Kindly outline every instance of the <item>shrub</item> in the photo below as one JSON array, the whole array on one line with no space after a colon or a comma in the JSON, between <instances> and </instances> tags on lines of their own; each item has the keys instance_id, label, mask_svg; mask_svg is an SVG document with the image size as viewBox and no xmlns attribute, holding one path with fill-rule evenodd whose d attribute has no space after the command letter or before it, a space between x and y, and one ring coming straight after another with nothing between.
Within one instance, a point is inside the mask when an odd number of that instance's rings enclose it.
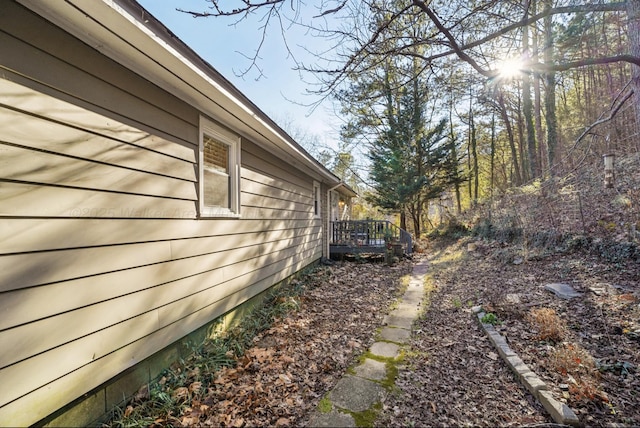
<instances>
[{"instance_id":1,"label":"shrub","mask_svg":"<svg viewBox=\"0 0 640 428\"><path fill-rule=\"evenodd\" d=\"M546 340L554 342L562 341L565 335L565 328L563 322L552 308L536 308L531 310L527 316L527 320L538 333L537 337L541 340Z\"/></svg>"},{"instance_id":2,"label":"shrub","mask_svg":"<svg viewBox=\"0 0 640 428\"><path fill-rule=\"evenodd\" d=\"M594 360L588 352L583 348L576 344L568 343L564 343L558 347L550 354L550 360L553 368L558 372L564 376L570 375L574 376L592 376L597 372Z\"/></svg>"},{"instance_id":3,"label":"shrub","mask_svg":"<svg viewBox=\"0 0 640 428\"><path fill-rule=\"evenodd\" d=\"M482 324L490 324L495 326L496 325L500 324L500 321L495 314L488 312L490 313L486 313L481 319Z\"/></svg>"},{"instance_id":4,"label":"shrub","mask_svg":"<svg viewBox=\"0 0 640 428\"><path fill-rule=\"evenodd\" d=\"M600 256L604 259L612 263L630 260L636 260L640 259L640 250L637 245L631 242L605 243L601 242L596 245L596 249L600 252Z\"/></svg>"},{"instance_id":5,"label":"shrub","mask_svg":"<svg viewBox=\"0 0 640 428\"><path fill-rule=\"evenodd\" d=\"M577 344L565 343L553 351L550 356L550 361L552 368L562 375L570 378L569 391L574 400L591 400L599 399L605 402L609 401L607 396L599 387L599 373L596 367L594 360L588 352Z\"/></svg>"},{"instance_id":6,"label":"shrub","mask_svg":"<svg viewBox=\"0 0 640 428\"><path fill-rule=\"evenodd\" d=\"M472 235L478 237L486 239L493 239L495 230L493 225L487 218L483 218L473 227L472 231Z\"/></svg>"},{"instance_id":7,"label":"shrub","mask_svg":"<svg viewBox=\"0 0 640 428\"><path fill-rule=\"evenodd\" d=\"M458 239L465 236L469 236L469 230L466 225L461 222L455 217L450 217L447 222L440 225L435 229L428 234L428 237L431 239L441 238Z\"/></svg>"},{"instance_id":8,"label":"shrub","mask_svg":"<svg viewBox=\"0 0 640 428\"><path fill-rule=\"evenodd\" d=\"M587 236L583 235L577 235L571 236L566 240L566 246L569 251L576 251L585 249L589 249L591 244L591 240Z\"/></svg>"}]
</instances>

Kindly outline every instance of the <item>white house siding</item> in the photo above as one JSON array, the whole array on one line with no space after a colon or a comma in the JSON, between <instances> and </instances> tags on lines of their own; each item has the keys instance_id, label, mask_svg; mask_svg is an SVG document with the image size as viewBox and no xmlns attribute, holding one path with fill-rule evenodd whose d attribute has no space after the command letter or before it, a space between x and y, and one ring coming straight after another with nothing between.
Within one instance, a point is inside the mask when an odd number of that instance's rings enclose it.
<instances>
[{"instance_id":1,"label":"white house siding","mask_svg":"<svg viewBox=\"0 0 640 428\"><path fill-rule=\"evenodd\" d=\"M313 218L312 179L251 142L242 138L241 219L197 219L197 159L199 111L135 75L13 2L2 2L0 17L0 386L0 427L32 424L175 341L277 283L322 256L322 220Z\"/></svg>"}]
</instances>

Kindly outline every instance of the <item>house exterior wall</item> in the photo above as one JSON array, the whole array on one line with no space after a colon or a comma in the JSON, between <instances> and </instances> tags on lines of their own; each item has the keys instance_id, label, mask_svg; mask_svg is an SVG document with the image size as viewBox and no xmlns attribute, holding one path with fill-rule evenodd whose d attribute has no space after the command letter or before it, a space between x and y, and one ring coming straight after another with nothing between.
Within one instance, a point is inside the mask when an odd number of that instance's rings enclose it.
<instances>
[{"instance_id":1,"label":"house exterior wall","mask_svg":"<svg viewBox=\"0 0 640 428\"><path fill-rule=\"evenodd\" d=\"M31 425L166 348L323 256L323 220L313 216L313 179L246 138L241 138L241 219L199 219L197 160L200 111L117 64L15 2L3 2L0 23L0 383L0 426ZM240 128L227 130L242 136ZM112 387L111 396L121 393Z\"/></svg>"}]
</instances>

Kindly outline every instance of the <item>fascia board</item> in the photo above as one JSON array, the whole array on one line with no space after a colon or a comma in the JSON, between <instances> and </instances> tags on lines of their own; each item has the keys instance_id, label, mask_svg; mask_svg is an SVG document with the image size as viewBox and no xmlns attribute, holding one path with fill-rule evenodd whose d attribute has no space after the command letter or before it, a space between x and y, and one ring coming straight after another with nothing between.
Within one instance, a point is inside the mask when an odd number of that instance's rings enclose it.
<instances>
[{"instance_id":1,"label":"fascia board","mask_svg":"<svg viewBox=\"0 0 640 428\"><path fill-rule=\"evenodd\" d=\"M285 133L277 128L266 115L256 107L212 67L179 40L163 25L149 14L137 3L131 0L71 0L61 1L17 0L22 4L107 56L219 121L245 137L261 145L298 168L314 177L330 183L340 182L338 178L295 144L289 141ZM146 25L145 20L155 23L155 31ZM133 16L133 11L139 11L140 17Z\"/></svg>"},{"instance_id":2,"label":"fascia board","mask_svg":"<svg viewBox=\"0 0 640 428\"><path fill-rule=\"evenodd\" d=\"M352 197L357 197L358 193L345 183L341 183L341 185L338 189L340 192L347 196Z\"/></svg>"}]
</instances>

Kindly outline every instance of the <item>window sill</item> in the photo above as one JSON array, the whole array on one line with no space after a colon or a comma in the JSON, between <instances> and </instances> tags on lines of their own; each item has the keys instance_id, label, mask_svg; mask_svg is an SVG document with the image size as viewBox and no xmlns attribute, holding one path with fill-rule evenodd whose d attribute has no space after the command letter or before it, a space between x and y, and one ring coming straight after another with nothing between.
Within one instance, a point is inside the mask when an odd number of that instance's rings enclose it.
<instances>
[{"instance_id":1,"label":"window sill","mask_svg":"<svg viewBox=\"0 0 640 428\"><path fill-rule=\"evenodd\" d=\"M237 219L241 218L240 214L227 209L210 207L205 207L201 212L199 216L200 219Z\"/></svg>"}]
</instances>

